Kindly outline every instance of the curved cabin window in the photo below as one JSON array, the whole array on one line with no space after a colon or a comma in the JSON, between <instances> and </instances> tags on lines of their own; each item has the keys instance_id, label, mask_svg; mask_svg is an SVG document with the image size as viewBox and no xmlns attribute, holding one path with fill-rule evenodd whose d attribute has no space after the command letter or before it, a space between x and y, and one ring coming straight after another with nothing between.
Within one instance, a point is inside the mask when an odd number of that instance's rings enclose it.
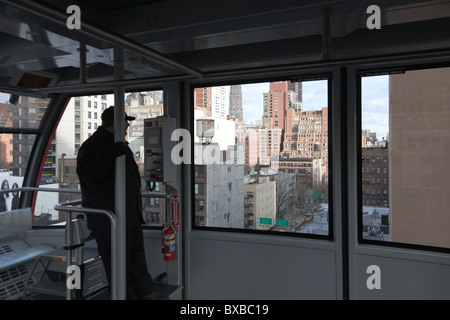
<instances>
[{"instance_id":1,"label":"curved cabin window","mask_svg":"<svg viewBox=\"0 0 450 320\"><path fill-rule=\"evenodd\" d=\"M72 97L68 103L61 118L47 150L40 174L39 187L47 189L60 189L59 192L39 191L33 203L33 226L55 225L65 221L64 213L59 214L54 208L56 204L81 198L79 191L79 182L76 170L76 158L81 144L96 131L101 124L101 113L108 107L114 104L114 95L97 95ZM50 100L0 93L0 180L3 190L22 186L25 172L35 139L41 128ZM144 170L144 119L153 118L163 115L163 93L160 89L155 91L130 92L125 95L125 110L131 116L137 117L135 121L131 121L126 138L132 150L141 173L142 181L142 193L148 192ZM158 198L152 198L143 196L144 219L147 226L159 226L165 222L165 202ZM18 192L0 192L0 211L5 211L13 209L18 205ZM163 186L157 185L154 192L163 192Z\"/></svg>"},{"instance_id":2,"label":"curved cabin window","mask_svg":"<svg viewBox=\"0 0 450 320\"><path fill-rule=\"evenodd\" d=\"M55 188L79 189L79 182L76 170L76 159L79 149L83 142L91 136L102 123L101 115L104 110L114 104L114 95L97 95L72 97L58 126L55 137L55 146L57 163L56 180ZM148 187L145 179L144 164L145 159L144 144L144 119L156 118L163 115L163 90L148 91L130 92L125 94L125 111L128 115L137 118L133 121L129 121L129 125L125 139L133 153L141 175L142 194L148 193ZM165 202L158 198L151 198L143 195L143 215L146 226L161 226L165 221ZM72 200L80 199L80 194L68 193L60 193L48 203L59 203ZM163 186L157 185L153 191L158 192L163 192ZM53 215L53 222L60 221L65 218Z\"/></svg>"},{"instance_id":3,"label":"curved cabin window","mask_svg":"<svg viewBox=\"0 0 450 320\"><path fill-rule=\"evenodd\" d=\"M45 99L33 97L23 96L0 92L0 181L1 185L0 200L0 212L17 209L19 206L20 192L12 190L23 186L23 181L32 149L37 135L40 129L44 125L43 120L52 99ZM51 170L49 162L45 161L42 178L43 180L47 179L46 173ZM35 222L38 222L41 215L38 209L35 218ZM49 160L53 155L49 154Z\"/></svg>"}]
</instances>

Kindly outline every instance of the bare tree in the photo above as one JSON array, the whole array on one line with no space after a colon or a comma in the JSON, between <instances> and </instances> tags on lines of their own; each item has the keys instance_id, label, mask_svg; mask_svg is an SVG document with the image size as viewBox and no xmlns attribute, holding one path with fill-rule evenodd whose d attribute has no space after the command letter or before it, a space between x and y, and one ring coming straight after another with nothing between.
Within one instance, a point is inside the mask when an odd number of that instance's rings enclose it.
<instances>
[{"instance_id":1,"label":"bare tree","mask_svg":"<svg viewBox=\"0 0 450 320\"><path fill-rule=\"evenodd\" d=\"M289 174L284 174L280 173L274 176L276 183L276 208L277 218L282 218L287 213L286 210L287 208L292 210L292 205L294 197L295 191L295 175Z\"/></svg>"}]
</instances>

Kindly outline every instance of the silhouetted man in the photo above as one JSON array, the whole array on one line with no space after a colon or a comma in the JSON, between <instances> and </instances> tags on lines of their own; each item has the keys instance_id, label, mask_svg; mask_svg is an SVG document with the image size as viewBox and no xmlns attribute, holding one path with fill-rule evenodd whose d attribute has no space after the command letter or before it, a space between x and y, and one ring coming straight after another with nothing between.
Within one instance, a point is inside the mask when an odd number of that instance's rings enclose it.
<instances>
[{"instance_id":1,"label":"silhouetted man","mask_svg":"<svg viewBox=\"0 0 450 320\"><path fill-rule=\"evenodd\" d=\"M126 142L114 142L114 107L110 106L101 114L102 124L91 137L86 140L79 149L77 160L77 172L80 182L83 207L91 208L106 209L114 213L115 209L115 157L126 155L126 173L125 177L126 191L126 238L127 259L126 263L127 271L127 299L154 299L158 298L153 281L147 269L141 224L145 222L142 216L141 181L139 171L131 150ZM109 283L111 283L111 228L109 220L105 215L87 214L87 226L91 231L97 243L99 253L102 258ZM127 115L125 119L127 129L129 125L128 121L136 119Z\"/></svg>"}]
</instances>

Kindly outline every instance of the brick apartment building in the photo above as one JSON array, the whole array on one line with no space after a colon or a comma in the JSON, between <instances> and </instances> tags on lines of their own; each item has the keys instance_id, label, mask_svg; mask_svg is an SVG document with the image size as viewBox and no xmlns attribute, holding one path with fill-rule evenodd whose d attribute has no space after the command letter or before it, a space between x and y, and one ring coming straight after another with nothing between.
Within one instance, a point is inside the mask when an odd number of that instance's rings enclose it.
<instances>
[{"instance_id":1,"label":"brick apartment building","mask_svg":"<svg viewBox=\"0 0 450 320\"><path fill-rule=\"evenodd\" d=\"M388 148L362 148L362 197L363 205L370 206L389 207L389 169Z\"/></svg>"}]
</instances>

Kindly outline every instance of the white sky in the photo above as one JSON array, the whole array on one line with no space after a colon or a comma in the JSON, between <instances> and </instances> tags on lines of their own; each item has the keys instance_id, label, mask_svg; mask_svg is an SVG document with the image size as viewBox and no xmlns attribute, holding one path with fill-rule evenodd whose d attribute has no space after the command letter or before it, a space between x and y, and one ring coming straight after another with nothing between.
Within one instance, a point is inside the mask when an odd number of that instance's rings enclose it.
<instances>
[{"instance_id":1,"label":"white sky","mask_svg":"<svg viewBox=\"0 0 450 320\"><path fill-rule=\"evenodd\" d=\"M362 80L362 129L370 129L371 132L376 132L379 140L386 137L389 131L389 76L383 75L385 76L380 76L364 77Z\"/></svg>"},{"instance_id":2,"label":"white sky","mask_svg":"<svg viewBox=\"0 0 450 320\"><path fill-rule=\"evenodd\" d=\"M388 76L363 77L362 88L362 129L369 129L373 132L377 132L378 139L386 137L388 130L389 89L388 85ZM248 84L242 85L242 100L244 116L244 121L248 121L253 122L262 118L263 112L263 93L269 92L270 83L266 83ZM322 107L328 106L328 100L327 80L319 80L315 81L303 81L303 110L321 110Z\"/></svg>"}]
</instances>

